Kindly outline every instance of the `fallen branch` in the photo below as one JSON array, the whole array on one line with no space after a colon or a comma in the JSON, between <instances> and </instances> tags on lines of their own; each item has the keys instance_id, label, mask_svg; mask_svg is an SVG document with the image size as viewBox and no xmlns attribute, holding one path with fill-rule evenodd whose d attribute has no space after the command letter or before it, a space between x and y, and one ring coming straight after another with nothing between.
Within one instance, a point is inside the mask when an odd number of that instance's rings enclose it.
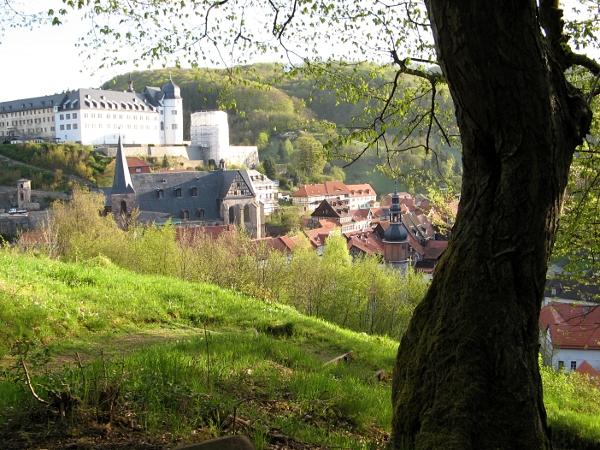
<instances>
[{"instance_id":1,"label":"fallen branch","mask_svg":"<svg viewBox=\"0 0 600 450\"><path fill-rule=\"evenodd\" d=\"M331 364L335 364L341 361L347 362L351 360L353 357L353 351L348 351L350 352L345 353L330 360L326 362L325 362L323 366L326 366Z\"/></svg>"},{"instance_id":2,"label":"fallen branch","mask_svg":"<svg viewBox=\"0 0 600 450\"><path fill-rule=\"evenodd\" d=\"M51 404L49 402L43 399L36 393L32 384L29 372L26 364L24 360L25 359L21 359L21 364L24 370L26 378L26 382L28 387L34 398L38 401L43 404L47 405Z\"/></svg>"}]
</instances>

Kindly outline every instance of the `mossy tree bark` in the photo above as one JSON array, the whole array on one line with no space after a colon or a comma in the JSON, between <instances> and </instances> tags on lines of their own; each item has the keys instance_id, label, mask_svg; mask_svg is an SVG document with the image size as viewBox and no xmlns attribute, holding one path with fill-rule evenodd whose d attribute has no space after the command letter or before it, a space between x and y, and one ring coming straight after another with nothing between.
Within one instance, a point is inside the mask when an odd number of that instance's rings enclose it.
<instances>
[{"instance_id":1,"label":"mossy tree bark","mask_svg":"<svg viewBox=\"0 0 600 450\"><path fill-rule=\"evenodd\" d=\"M582 96L564 78L565 65L557 59L547 38L542 35L536 2L521 0L498 2L428 0L428 8L439 59L453 98L462 140L464 169L461 201L452 239L441 261L427 295L417 309L399 348L393 382L394 415L392 440L394 449L484 450L489 449L551 449L538 365L538 320L548 260L557 226L560 206L573 153L590 127L591 114Z\"/></svg>"}]
</instances>

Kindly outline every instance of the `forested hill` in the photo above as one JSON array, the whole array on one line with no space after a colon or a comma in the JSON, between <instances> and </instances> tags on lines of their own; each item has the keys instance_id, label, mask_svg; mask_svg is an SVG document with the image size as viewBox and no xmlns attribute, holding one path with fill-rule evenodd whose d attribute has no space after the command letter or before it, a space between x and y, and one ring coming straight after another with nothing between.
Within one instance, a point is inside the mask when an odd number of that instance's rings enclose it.
<instances>
[{"instance_id":1,"label":"forested hill","mask_svg":"<svg viewBox=\"0 0 600 450\"><path fill-rule=\"evenodd\" d=\"M324 83L315 76L310 79L306 76L286 76L283 66L276 64L258 64L236 68L234 75L222 69L168 69L133 72L131 76L136 90L142 90L144 86L160 86L168 81L170 75L181 88L185 114L188 122L190 112L215 109L227 109L230 114L230 131L232 144L254 145L261 130L275 135L302 130L309 131L320 126L314 122L323 121L335 123L337 127L345 127L353 116L360 112L362 105L346 103L336 104L336 95L331 91L320 88ZM105 83L102 88L121 90L127 89L130 74L123 74ZM189 134L187 123L185 132Z\"/></svg>"},{"instance_id":2,"label":"forested hill","mask_svg":"<svg viewBox=\"0 0 600 450\"><path fill-rule=\"evenodd\" d=\"M269 158L279 179L286 179L289 184L322 181L326 179L344 179L348 182L371 182L379 193L393 190L393 181L376 167L385 165L385 158L370 151L362 160L345 170L341 170L342 162L333 160L332 154L321 148L323 144L344 133L358 119L365 123L364 111L368 105L366 100L347 94L348 101L335 94L335 85L370 83L383 83L392 79L394 74L393 70L367 64L347 71L346 78L334 81L328 71L308 74L300 72L289 74L281 64L256 64L236 68L231 71L220 69L166 69L135 72L118 76L104 84L103 89L127 90L130 74L137 92L148 86L161 86L172 76L174 82L180 86L184 109L184 136L189 139L189 119L192 112L204 110L225 109L229 112L230 138L233 145L258 145L262 162ZM403 155L403 173L424 173L433 168L431 155L417 155L415 151ZM460 173L460 156L454 151L450 150L442 154L442 166L451 179ZM364 145L359 142L350 142L343 148L335 148L333 153L357 153ZM409 190L425 190L418 182L401 181L401 188ZM404 78L401 86L410 86L413 81L409 78Z\"/></svg>"}]
</instances>

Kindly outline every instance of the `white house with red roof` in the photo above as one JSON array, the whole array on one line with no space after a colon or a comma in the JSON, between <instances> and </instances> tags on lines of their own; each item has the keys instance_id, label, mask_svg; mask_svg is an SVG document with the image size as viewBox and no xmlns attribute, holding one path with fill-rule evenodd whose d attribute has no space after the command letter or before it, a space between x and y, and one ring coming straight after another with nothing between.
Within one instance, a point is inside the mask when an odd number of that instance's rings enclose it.
<instances>
[{"instance_id":1,"label":"white house with red roof","mask_svg":"<svg viewBox=\"0 0 600 450\"><path fill-rule=\"evenodd\" d=\"M600 376L600 304L589 302L568 303L558 302L552 302L542 307L539 320L541 349L545 365L551 365L555 370L575 371L594 376Z\"/></svg>"},{"instance_id":2,"label":"white house with red roof","mask_svg":"<svg viewBox=\"0 0 600 450\"><path fill-rule=\"evenodd\" d=\"M367 208L375 204L377 195L375 190L368 184L347 185L340 181L326 181L325 183L317 184L309 184L301 186L297 191L292 194L292 203L302 208L304 212L311 212L315 210L323 200L348 200L349 205L349 209L356 209Z\"/></svg>"}]
</instances>

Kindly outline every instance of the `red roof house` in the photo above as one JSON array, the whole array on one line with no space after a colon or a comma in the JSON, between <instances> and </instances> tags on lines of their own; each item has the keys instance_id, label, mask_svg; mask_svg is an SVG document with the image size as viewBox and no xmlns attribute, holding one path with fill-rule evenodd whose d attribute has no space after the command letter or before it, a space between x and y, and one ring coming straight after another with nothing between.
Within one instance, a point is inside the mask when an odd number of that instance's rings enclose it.
<instances>
[{"instance_id":1,"label":"red roof house","mask_svg":"<svg viewBox=\"0 0 600 450\"><path fill-rule=\"evenodd\" d=\"M575 371L579 369L587 370L587 364L595 370L600 370L600 304L585 302L571 303L552 302L542 308L539 321L541 344L544 362L558 370Z\"/></svg>"}]
</instances>

